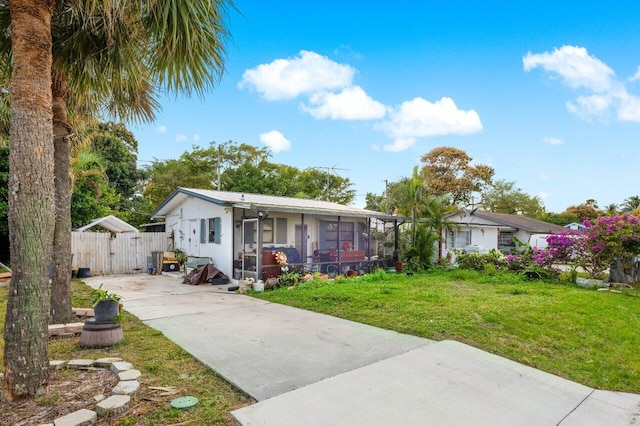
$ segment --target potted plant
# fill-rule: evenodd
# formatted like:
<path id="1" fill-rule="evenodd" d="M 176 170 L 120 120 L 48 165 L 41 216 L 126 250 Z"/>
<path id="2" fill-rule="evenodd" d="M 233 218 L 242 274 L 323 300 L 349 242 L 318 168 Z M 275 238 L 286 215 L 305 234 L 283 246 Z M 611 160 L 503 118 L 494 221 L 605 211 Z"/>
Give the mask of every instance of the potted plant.
<path id="1" fill-rule="evenodd" d="M 108 322 L 113 321 L 119 314 L 120 296 L 116 294 L 103 289 L 102 290 L 103 283 L 98 288 L 93 290 L 90 295 L 90 299 L 93 303 L 95 322 Z"/>

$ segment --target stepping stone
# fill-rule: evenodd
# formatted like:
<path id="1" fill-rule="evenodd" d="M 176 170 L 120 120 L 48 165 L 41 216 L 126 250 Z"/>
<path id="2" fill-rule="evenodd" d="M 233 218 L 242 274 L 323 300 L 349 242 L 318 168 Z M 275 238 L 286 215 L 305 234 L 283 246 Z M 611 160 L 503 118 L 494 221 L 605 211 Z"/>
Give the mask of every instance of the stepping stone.
<path id="1" fill-rule="evenodd" d="M 70 360 L 67 365 L 68 368 L 73 369 L 87 369 L 93 366 L 94 360 L 90 359 L 73 359 L 75 360 Z"/>
<path id="2" fill-rule="evenodd" d="M 110 371 L 116 374 L 120 373 L 120 372 L 129 370 L 133 369 L 133 365 L 132 364 L 128 362 L 121 361 L 119 362 L 115 362 L 111 364 Z"/>
<path id="3" fill-rule="evenodd" d="M 121 362 L 123 358 L 111 357 L 107 357 L 105 358 L 101 358 L 96 360 L 93 365 L 96 367 L 101 368 L 110 368 L 111 365 L 116 362 Z"/>
<path id="4" fill-rule="evenodd" d="M 100 402 L 96 406 L 96 412 L 98 416 L 103 416 L 114 417 L 119 415 L 125 412 L 129 407 L 131 397 L 126 395 L 114 395 Z"/>
<path id="5" fill-rule="evenodd" d="M 139 378 L 141 376 L 141 372 L 139 370 L 131 369 L 133 370 L 129 370 L 122 372 L 118 373 L 118 376 L 119 380 L 124 381 L 134 380 Z"/>
<path id="6" fill-rule="evenodd" d="M 82 409 L 77 411 L 56 419 L 54 421 L 54 426 L 91 426 L 96 424 L 97 418 L 97 413 L 93 411 L 85 409 Z"/>
<path id="7" fill-rule="evenodd" d="M 66 333 L 66 328 L 64 324 L 53 324 L 48 326 L 48 332 L 49 336 L 58 336 L 62 335 Z"/>
<path id="8" fill-rule="evenodd" d="M 121 381 L 114 387 L 112 391 L 111 390 L 112 395 L 134 395 L 139 388 L 140 384 L 137 380 L 129 380 L 125 381 Z"/>
<path id="9" fill-rule="evenodd" d="M 50 360 L 49 365 L 50 371 L 56 371 L 65 368 L 67 363 L 66 361 L 58 360 Z"/>
<path id="10" fill-rule="evenodd" d="M 83 322 L 77 322 L 73 323 L 69 323 L 64 325 L 65 334 L 80 334 L 82 331 L 84 324 Z"/>

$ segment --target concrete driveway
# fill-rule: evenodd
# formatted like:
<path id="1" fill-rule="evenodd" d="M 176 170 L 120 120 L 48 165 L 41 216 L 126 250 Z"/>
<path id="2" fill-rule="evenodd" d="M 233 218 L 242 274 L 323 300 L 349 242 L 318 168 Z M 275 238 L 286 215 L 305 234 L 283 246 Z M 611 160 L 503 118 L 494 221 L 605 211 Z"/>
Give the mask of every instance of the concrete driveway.
<path id="1" fill-rule="evenodd" d="M 453 341 L 436 342 L 228 292 L 211 285 L 190 286 L 173 277 L 138 275 L 92 277 L 84 280 L 94 288 L 100 285 L 123 296 L 124 307 L 148 325 L 158 330 L 226 379 L 256 399 L 258 403 L 233 412 L 234 416 L 244 425 L 384 425 L 395 424 L 418 425 L 428 424 L 477 425 L 623 425 L 640 424 L 640 395 L 596 390 Z"/>

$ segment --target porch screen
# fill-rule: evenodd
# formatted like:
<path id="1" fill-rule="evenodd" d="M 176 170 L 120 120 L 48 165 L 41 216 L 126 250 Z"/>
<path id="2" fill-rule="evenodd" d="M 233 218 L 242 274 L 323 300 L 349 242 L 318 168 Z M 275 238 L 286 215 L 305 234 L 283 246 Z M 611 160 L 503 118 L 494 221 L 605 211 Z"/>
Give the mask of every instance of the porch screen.
<path id="1" fill-rule="evenodd" d="M 338 222 L 328 221 L 320 221 L 319 225 L 320 243 L 320 249 L 338 249 L 338 240 L 343 244 L 348 241 L 353 245 L 354 241 L 354 222 L 340 222 L 340 234 L 338 239 Z"/>

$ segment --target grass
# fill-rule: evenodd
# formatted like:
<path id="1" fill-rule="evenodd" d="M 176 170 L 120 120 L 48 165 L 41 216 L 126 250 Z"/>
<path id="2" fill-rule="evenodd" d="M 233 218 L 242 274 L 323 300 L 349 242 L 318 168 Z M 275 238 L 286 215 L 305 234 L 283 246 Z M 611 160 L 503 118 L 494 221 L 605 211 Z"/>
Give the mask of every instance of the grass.
<path id="1" fill-rule="evenodd" d="M 640 290 L 629 290 L 618 293 L 589 290 L 557 282 L 527 281 L 517 275 L 497 272 L 488 274 L 471 271 L 454 270 L 433 272 L 412 276 L 388 275 L 381 272 L 353 279 L 306 282 L 292 290 L 282 289 L 252 295 L 259 298 L 352 320 L 404 333 L 436 340 L 453 339 L 595 388 L 639 393 L 640 389 Z"/>
<path id="2" fill-rule="evenodd" d="M 212 424 L 234 424 L 230 411 L 246 405 L 250 402 L 244 395 L 234 389 L 212 371 L 165 337 L 162 333 L 148 327 L 132 315 L 125 312 L 123 316 L 124 341 L 110 348 L 100 349 L 80 349 L 77 338 L 62 338 L 50 340 L 49 347 L 49 359 L 67 360 L 75 358 L 84 358 L 95 359 L 103 357 L 119 357 L 131 363 L 142 372 L 141 391 L 133 398 L 130 410 L 113 424 L 126 425 Z M 91 289 L 79 280 L 72 280 L 72 298 L 76 307 L 91 307 L 89 296 Z M 174 398 L 187 395 L 196 396 L 200 402 L 191 409 L 183 411 L 171 408 L 170 401 Z M 0 287 L 0 324 L 4 325 L 8 287 Z M 160 396 L 149 391 L 149 387 L 169 387 L 174 386 L 179 393 L 171 396 Z M 0 344 L 0 354 L 3 354 L 4 340 Z M 56 395 L 47 395 L 46 398 L 56 398 Z"/>

